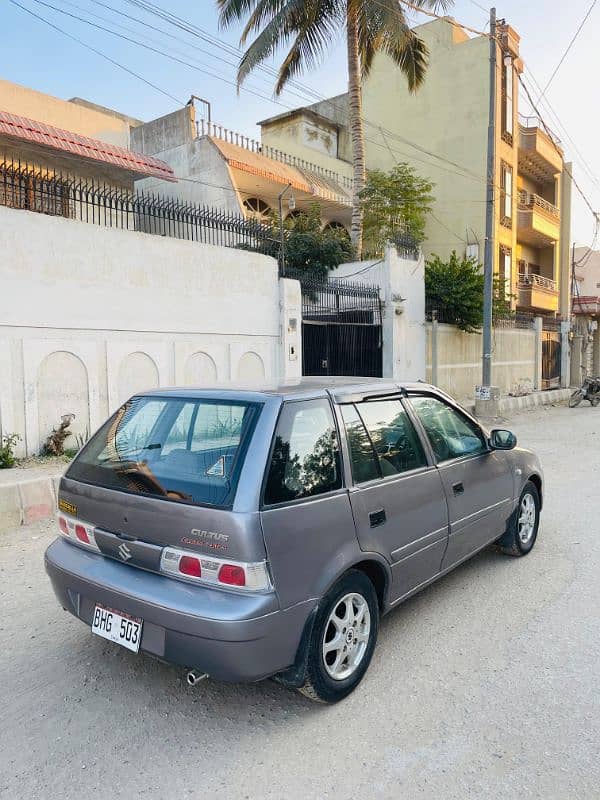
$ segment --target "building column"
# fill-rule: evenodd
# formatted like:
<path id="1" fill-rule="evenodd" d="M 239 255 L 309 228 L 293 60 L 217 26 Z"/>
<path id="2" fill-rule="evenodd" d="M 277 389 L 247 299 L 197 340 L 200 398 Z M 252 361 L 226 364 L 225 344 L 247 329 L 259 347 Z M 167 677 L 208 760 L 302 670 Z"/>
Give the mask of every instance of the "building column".
<path id="1" fill-rule="evenodd" d="M 583 336 L 579 333 L 575 333 L 572 339 L 571 344 L 570 385 L 572 386 L 580 386 L 582 382 L 583 372 L 582 374 L 583 356 Z"/>
<path id="2" fill-rule="evenodd" d="M 542 345 L 543 321 L 541 317 L 536 317 L 534 320 L 533 325 L 535 333 L 535 349 L 534 372 L 534 390 L 541 391 L 542 387 Z"/>

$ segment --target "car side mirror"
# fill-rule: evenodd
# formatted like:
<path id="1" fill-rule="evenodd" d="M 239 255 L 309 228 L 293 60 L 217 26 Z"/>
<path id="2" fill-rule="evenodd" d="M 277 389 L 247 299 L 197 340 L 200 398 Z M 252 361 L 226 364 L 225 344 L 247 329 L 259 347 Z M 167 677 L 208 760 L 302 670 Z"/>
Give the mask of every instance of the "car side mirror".
<path id="1" fill-rule="evenodd" d="M 492 449 L 497 450 L 511 450 L 515 448 L 517 444 L 517 437 L 511 431 L 500 429 L 495 429 L 491 431 L 489 442 Z"/>

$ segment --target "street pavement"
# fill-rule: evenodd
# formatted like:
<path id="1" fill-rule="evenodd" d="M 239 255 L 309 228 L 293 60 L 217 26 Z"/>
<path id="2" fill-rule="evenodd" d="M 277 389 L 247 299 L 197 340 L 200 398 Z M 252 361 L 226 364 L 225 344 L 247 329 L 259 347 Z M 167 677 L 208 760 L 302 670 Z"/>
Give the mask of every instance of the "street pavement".
<path id="1" fill-rule="evenodd" d="M 565 407 L 538 408 L 509 420 L 521 443 L 539 451 L 546 473 L 545 507 L 538 543 L 529 558 L 515 559 L 487 550 L 383 619 L 376 652 L 364 682 L 348 699 L 335 706 L 316 705 L 270 681 L 244 687 L 205 681 L 192 689 L 186 685 L 183 671 L 134 654 L 91 635 L 84 625 L 58 608 L 43 569 L 43 551 L 54 535 L 53 523 L 44 522 L 0 534 L 0 798 L 42 800 L 232 798 L 289 800 L 387 798 L 594 800 L 600 799 L 600 510 L 597 505 L 600 470 L 600 411 L 585 405 L 573 411 Z"/>

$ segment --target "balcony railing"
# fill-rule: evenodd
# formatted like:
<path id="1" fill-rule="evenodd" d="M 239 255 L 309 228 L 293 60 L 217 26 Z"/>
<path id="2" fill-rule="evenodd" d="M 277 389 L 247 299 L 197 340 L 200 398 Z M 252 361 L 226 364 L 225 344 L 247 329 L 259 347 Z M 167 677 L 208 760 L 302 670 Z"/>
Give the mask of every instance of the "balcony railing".
<path id="1" fill-rule="evenodd" d="M 557 282 L 554 280 L 537 274 L 519 275 L 519 288 L 528 288 L 530 287 L 539 288 L 554 292 L 558 292 Z"/>
<path id="2" fill-rule="evenodd" d="M 560 213 L 559 208 L 535 193 L 531 193 L 524 191 L 519 193 L 519 210 L 524 211 L 532 211 L 538 209 L 543 211 L 557 221 L 560 221 Z"/>
<path id="3" fill-rule="evenodd" d="M 558 136 L 550 129 L 542 123 L 539 117 L 535 115 L 531 116 L 526 116 L 522 114 L 519 114 L 519 123 L 522 128 L 526 130 L 529 129 L 533 129 L 537 128 L 542 131 L 552 139 L 559 147 L 561 142 Z"/>
<path id="4" fill-rule="evenodd" d="M 208 135 L 214 137 L 243 148 L 249 151 L 298 168 L 307 170 L 323 178 L 334 181 L 345 188 L 352 191 L 353 185 L 352 179 L 331 170 L 322 167 L 318 165 L 264 144 L 252 138 L 231 130 L 221 125 L 201 119 L 196 122 L 197 137 Z"/>

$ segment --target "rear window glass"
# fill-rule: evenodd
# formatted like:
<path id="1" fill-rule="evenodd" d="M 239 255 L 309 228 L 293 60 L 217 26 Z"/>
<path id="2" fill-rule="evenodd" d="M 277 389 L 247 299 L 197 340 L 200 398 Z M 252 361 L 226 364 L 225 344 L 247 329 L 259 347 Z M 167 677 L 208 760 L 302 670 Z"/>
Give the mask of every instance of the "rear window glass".
<path id="1" fill-rule="evenodd" d="M 331 409 L 326 399 L 286 403 L 283 408 L 276 431 L 271 462 L 265 487 L 264 502 L 268 505 L 311 497 L 338 489 L 342 486 L 338 444 Z"/>
<path id="2" fill-rule="evenodd" d="M 69 468 L 67 477 L 106 487 L 193 504 L 226 506 L 232 503 L 245 452 L 260 410 L 259 404 L 219 400 L 146 397 L 135 397 L 126 403 L 96 434 Z"/>

